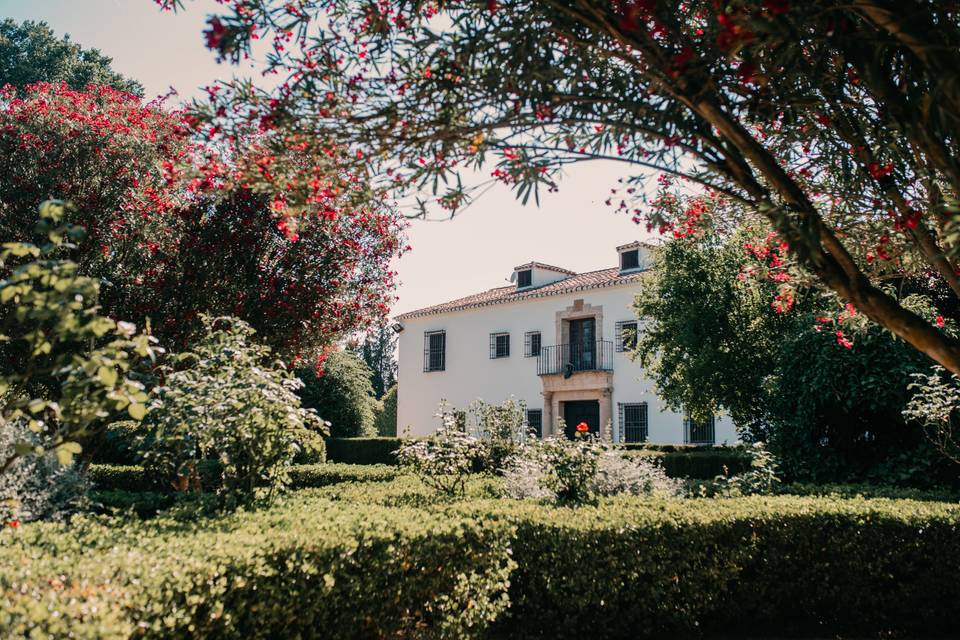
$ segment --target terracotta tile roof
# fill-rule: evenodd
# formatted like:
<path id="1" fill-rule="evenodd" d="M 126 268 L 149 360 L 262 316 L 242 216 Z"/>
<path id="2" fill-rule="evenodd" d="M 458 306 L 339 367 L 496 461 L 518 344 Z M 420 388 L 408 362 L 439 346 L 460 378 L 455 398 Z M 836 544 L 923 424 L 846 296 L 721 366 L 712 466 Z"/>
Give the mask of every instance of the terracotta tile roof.
<path id="1" fill-rule="evenodd" d="M 566 294 L 578 291 L 622 285 L 638 281 L 645 275 L 643 271 L 634 271 L 623 273 L 615 267 L 575 275 L 556 282 L 520 291 L 514 286 L 499 287 L 444 303 L 404 313 L 395 318 L 399 320 L 430 315 L 435 315 L 467 309 L 513 302 L 528 299 Z"/>
<path id="2" fill-rule="evenodd" d="M 649 249 L 655 249 L 656 245 L 641 241 L 635 241 L 630 243 L 616 247 L 616 250 L 619 251 L 626 249 L 631 249 L 637 247 L 645 247 Z"/>
<path id="3" fill-rule="evenodd" d="M 539 268 L 569 275 L 577 275 L 576 272 L 567 269 L 546 264 L 534 261 L 532 261 L 525 264 L 515 267 L 514 270 L 515 271 L 537 267 Z"/>

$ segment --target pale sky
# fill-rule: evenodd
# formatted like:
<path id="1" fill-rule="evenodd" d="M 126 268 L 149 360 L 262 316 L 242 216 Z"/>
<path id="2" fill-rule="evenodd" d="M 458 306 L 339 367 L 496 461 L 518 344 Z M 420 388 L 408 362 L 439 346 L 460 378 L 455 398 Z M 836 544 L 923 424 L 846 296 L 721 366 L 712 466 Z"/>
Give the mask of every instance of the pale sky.
<path id="1" fill-rule="evenodd" d="M 595 163 L 570 168 L 557 193 L 542 195 L 539 209 L 531 202 L 523 207 L 505 187 L 494 187 L 460 216 L 445 222 L 414 221 L 409 231 L 410 252 L 397 262 L 400 284 L 394 315 L 506 284 L 514 266 L 535 260 L 582 272 L 616 265 L 615 246 L 648 237 L 643 226 L 635 225 L 627 215 L 613 213 L 604 203 L 625 167 L 611 163 Z M 112 68 L 143 83 L 148 98 L 167 92 L 172 85 L 185 100 L 196 95 L 201 87 L 217 79 L 246 71 L 216 64 L 213 55 L 204 48 L 202 34 L 207 13 L 217 7 L 213 0 L 188 1 L 186 13 L 161 13 L 152 0 L 0 0 L 0 18 L 44 20 L 59 34 L 69 33 L 72 39 L 87 48 L 97 48 L 114 59 Z"/>

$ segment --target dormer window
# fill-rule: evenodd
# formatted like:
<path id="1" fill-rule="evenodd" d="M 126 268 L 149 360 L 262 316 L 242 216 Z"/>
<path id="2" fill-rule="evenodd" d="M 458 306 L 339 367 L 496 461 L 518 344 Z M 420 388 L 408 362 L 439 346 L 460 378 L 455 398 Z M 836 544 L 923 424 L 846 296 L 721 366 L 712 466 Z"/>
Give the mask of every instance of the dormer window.
<path id="1" fill-rule="evenodd" d="M 639 249 L 632 249 L 621 252 L 620 256 L 621 260 L 620 270 L 623 271 L 638 269 L 640 265 L 639 258 Z"/>
<path id="2" fill-rule="evenodd" d="M 517 272 L 517 284 L 518 288 L 526 288 L 532 286 L 532 269 L 525 269 Z"/>

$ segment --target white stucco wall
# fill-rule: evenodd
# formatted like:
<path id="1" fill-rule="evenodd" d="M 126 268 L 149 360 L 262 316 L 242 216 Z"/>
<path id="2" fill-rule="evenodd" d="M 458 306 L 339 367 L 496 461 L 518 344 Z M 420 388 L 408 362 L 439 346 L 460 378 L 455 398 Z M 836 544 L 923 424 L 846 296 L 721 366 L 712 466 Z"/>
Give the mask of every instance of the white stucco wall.
<path id="1" fill-rule="evenodd" d="M 398 434 L 408 428 L 411 435 L 427 435 L 435 431 L 440 422 L 434 417 L 441 399 L 458 408 L 466 408 L 475 398 L 498 404 L 511 396 L 524 401 L 529 409 L 543 409 L 542 382 L 537 373 L 537 357 L 524 357 L 524 333 L 540 330 L 544 347 L 562 342 L 556 334 L 556 314 L 582 298 L 584 305 L 603 306 L 602 322 L 597 327 L 597 339 L 616 341 L 616 322 L 633 320 L 631 306 L 636 289 L 634 284 L 580 291 L 566 294 L 493 305 L 437 315 L 402 319 L 404 328 L 399 337 Z M 683 443 L 683 415 L 662 410 L 651 382 L 643 378 L 643 369 L 624 353 L 614 351 L 613 398 L 614 436 L 618 431 L 617 403 L 648 402 L 648 441 L 654 443 Z M 424 332 L 446 331 L 446 367 L 444 371 L 424 372 Z M 509 331 L 511 343 L 509 358 L 490 359 L 489 354 L 489 334 Z M 737 442 L 736 432 L 729 417 L 716 418 L 715 436 L 717 444 Z"/>

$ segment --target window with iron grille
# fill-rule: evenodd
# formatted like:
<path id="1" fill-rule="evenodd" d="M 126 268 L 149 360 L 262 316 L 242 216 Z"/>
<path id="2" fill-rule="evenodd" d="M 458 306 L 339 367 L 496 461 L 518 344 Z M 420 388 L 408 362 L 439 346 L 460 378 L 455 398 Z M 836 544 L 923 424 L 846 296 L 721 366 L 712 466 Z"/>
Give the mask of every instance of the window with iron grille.
<path id="1" fill-rule="evenodd" d="M 523 288 L 532 286 L 532 270 L 523 270 L 517 272 L 517 284 L 518 288 Z"/>
<path id="2" fill-rule="evenodd" d="M 629 251 L 625 251 L 621 253 L 621 270 L 623 271 L 631 269 L 635 269 L 639 267 L 639 249 L 634 249 Z"/>
<path id="3" fill-rule="evenodd" d="M 615 346 L 618 352 L 626 352 L 631 351 L 636 347 L 637 339 L 638 323 L 635 321 L 620 321 L 616 323 L 616 335 L 617 337 Z"/>
<path id="4" fill-rule="evenodd" d="M 528 409 L 526 413 L 527 417 L 527 423 L 531 430 L 533 430 L 538 438 L 542 438 L 542 409 Z"/>
<path id="5" fill-rule="evenodd" d="M 525 341 L 524 349 L 525 357 L 535 357 L 540 355 L 541 347 L 541 333 L 537 331 L 535 332 L 529 332 L 525 333 Z"/>
<path id="6" fill-rule="evenodd" d="M 684 420 L 685 432 L 685 443 L 690 444 L 715 444 L 715 418 L 712 417 L 704 421 L 698 421 L 688 418 Z"/>
<path id="7" fill-rule="evenodd" d="M 445 371 L 445 331 L 431 331 L 424 333 L 424 372 Z"/>
<path id="8" fill-rule="evenodd" d="M 510 357 L 510 344 L 509 333 L 503 332 L 501 333 L 494 333 L 490 334 L 490 359 Z"/>
<path id="9" fill-rule="evenodd" d="M 642 403 L 618 403 L 620 427 L 620 440 L 623 442 L 645 442 L 648 437 L 648 404 L 644 402 Z"/>

